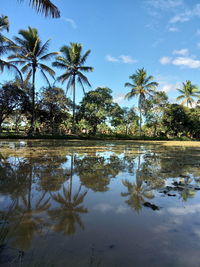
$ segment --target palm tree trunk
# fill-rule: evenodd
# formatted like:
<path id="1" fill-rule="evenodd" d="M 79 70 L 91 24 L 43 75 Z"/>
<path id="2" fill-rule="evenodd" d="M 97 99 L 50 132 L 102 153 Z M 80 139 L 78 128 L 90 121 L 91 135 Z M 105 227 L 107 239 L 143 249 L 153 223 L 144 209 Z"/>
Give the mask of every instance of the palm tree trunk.
<path id="1" fill-rule="evenodd" d="M 139 105 L 140 117 L 140 126 L 139 124 L 140 128 L 140 138 L 141 136 L 141 125 L 142 120 L 142 116 L 141 112 L 142 114 L 141 109 L 141 105 Z"/>
<path id="2" fill-rule="evenodd" d="M 72 130 L 73 135 L 75 132 L 75 76 L 74 74 L 72 86 L 73 94 L 73 115 Z"/>
<path id="3" fill-rule="evenodd" d="M 69 191 L 70 195 L 70 204 L 72 200 L 72 182 L 73 174 L 74 160 L 74 156 L 72 153 L 71 158 L 71 168 L 70 183 L 70 187 Z"/>
<path id="4" fill-rule="evenodd" d="M 32 82 L 32 110 L 31 125 L 30 134 L 33 135 L 35 131 L 35 77 L 36 69 L 37 68 L 33 67 L 33 71 Z"/>

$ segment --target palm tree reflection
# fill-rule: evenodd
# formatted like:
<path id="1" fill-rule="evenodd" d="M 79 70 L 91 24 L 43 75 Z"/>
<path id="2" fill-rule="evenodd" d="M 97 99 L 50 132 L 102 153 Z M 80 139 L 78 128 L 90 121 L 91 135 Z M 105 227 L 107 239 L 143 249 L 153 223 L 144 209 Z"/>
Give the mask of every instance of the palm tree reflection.
<path id="1" fill-rule="evenodd" d="M 126 179 L 124 180 L 122 180 L 122 184 L 127 188 L 127 192 L 123 193 L 121 193 L 121 196 L 125 197 L 129 197 L 126 201 L 127 204 L 137 212 L 139 213 L 139 212 L 142 208 L 143 204 L 145 203 L 145 199 L 150 199 L 154 198 L 154 195 L 151 189 L 147 184 L 148 183 L 144 183 L 142 178 L 143 176 L 142 169 L 141 171 L 140 164 L 140 155 L 139 153 L 138 160 L 138 166 L 137 166 L 135 182 L 133 182 L 133 183 Z"/>
<path id="2" fill-rule="evenodd" d="M 79 186 L 78 191 L 74 194 L 73 195 L 72 184 L 74 159 L 74 155 L 72 155 L 71 158 L 71 170 L 69 182 L 66 189 L 65 185 L 63 185 L 63 191 L 61 195 L 61 193 L 53 194 L 52 196 L 53 200 L 60 204 L 60 207 L 49 211 L 48 213 L 51 219 L 55 221 L 56 221 L 56 223 L 53 227 L 54 230 L 58 232 L 62 232 L 67 235 L 71 235 L 75 234 L 76 230 L 76 224 L 80 226 L 81 229 L 84 229 L 84 225 L 79 214 L 87 213 L 88 211 L 82 204 L 87 193 L 87 191 L 85 191 L 81 193 L 82 185 Z"/>
<path id="3" fill-rule="evenodd" d="M 25 195 L 23 195 L 20 197 L 16 206 L 15 212 L 16 212 L 13 218 L 10 219 L 15 223 L 18 222 L 16 229 L 13 233 L 12 239 L 13 237 L 14 241 L 13 242 L 16 247 L 21 249 L 24 250 L 28 249 L 30 246 L 35 233 L 40 232 L 43 228 L 44 227 L 48 225 L 44 218 L 41 215 L 41 213 L 46 211 L 49 209 L 50 205 L 49 200 L 50 202 L 50 198 L 45 199 L 46 192 L 44 192 L 38 200 L 34 201 L 31 198 L 29 194 Z M 34 204 L 30 203 L 32 202 L 36 202 Z"/>

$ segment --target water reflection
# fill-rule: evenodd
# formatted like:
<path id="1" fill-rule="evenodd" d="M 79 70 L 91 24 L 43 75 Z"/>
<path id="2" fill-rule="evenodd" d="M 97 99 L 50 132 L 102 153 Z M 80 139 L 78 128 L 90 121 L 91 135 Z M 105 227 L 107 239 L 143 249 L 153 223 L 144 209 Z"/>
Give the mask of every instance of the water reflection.
<path id="1" fill-rule="evenodd" d="M 71 235 L 75 234 L 76 230 L 76 225 L 78 225 L 83 229 L 84 229 L 84 225 L 81 219 L 81 218 L 80 214 L 88 212 L 87 208 L 86 208 L 82 205 L 84 201 L 85 196 L 86 196 L 88 191 L 81 192 L 82 188 L 82 185 L 80 184 L 76 192 L 73 195 L 73 183 L 74 161 L 74 155 L 72 155 L 71 158 L 71 171 L 68 184 L 63 185 L 62 191 L 62 195 L 60 192 L 56 194 L 52 194 L 51 196 L 53 200 L 59 204 L 59 207 L 49 211 L 48 214 L 51 219 L 55 222 L 56 222 L 53 227 L 54 230 L 58 232 L 62 232 L 66 235 Z"/>
<path id="2" fill-rule="evenodd" d="M 55 245 L 61 251 L 56 261 L 56 266 L 76 266 L 80 260 L 84 262 L 81 266 L 90 266 L 86 259 L 90 259 L 91 249 L 94 243 L 97 248 L 97 258 L 102 258 L 102 266 L 112 266 L 112 260 L 117 257 L 120 262 L 117 266 L 156 266 L 155 261 L 151 264 L 147 265 L 150 253 L 143 255 L 144 251 L 149 249 L 138 234 L 145 232 L 152 241 L 154 247 L 158 247 L 159 236 L 155 237 L 155 233 L 167 232 L 167 239 L 174 240 L 170 234 L 173 229 L 171 222 L 181 223 L 177 216 L 186 216 L 185 210 L 189 213 L 193 210 L 200 214 L 198 202 L 200 198 L 199 194 L 200 188 L 200 148 L 183 148 L 165 147 L 161 145 L 123 142 L 108 144 L 100 142 L 82 142 L 28 141 L 21 144 L 17 142 L 3 142 L 1 146 L 0 165 L 0 255 L 13 253 L 7 251 L 8 247 L 24 252 L 23 259 L 25 265 L 38 244 L 37 240 L 43 235 L 46 235 L 45 247 L 48 254 Z M 200 238 L 199 233 L 192 239 L 188 232 L 184 232 L 176 238 L 179 245 L 179 252 L 183 251 L 182 244 L 183 237 L 188 239 L 188 244 L 197 244 Z M 193 232 L 198 233 L 197 222 L 188 217 L 188 223 Z M 134 259 L 126 246 L 127 241 L 138 252 Z M 118 246 L 107 244 L 117 237 L 119 232 L 124 234 L 118 238 Z M 62 243 L 72 248 L 67 255 L 60 247 Z M 164 253 L 165 247 L 164 242 L 160 252 L 168 264 L 168 256 Z M 129 228 L 131 224 L 135 224 L 135 230 L 132 226 L 127 237 L 125 230 Z M 11 264 L 13 257 L 9 256 L 6 264 Z M 179 265 L 173 257 L 173 251 L 171 251 L 173 264 Z M 102 204 L 105 210 L 101 213 L 96 207 L 102 207 Z M 13 208 L 8 211 L 11 204 L 15 203 Z M 103 248 L 107 246 L 111 251 L 109 252 Z M 149 219 L 149 227 L 145 224 Z M 156 251 L 154 256 L 159 258 Z M 166 224 L 161 225 L 164 219 Z M 160 267 L 161 261 L 156 265 Z M 71 236 L 75 239 L 72 243 Z M 135 244 L 141 244 L 139 248 Z M 80 247 L 84 248 L 81 253 Z M 187 205 L 185 209 L 183 205 Z"/>

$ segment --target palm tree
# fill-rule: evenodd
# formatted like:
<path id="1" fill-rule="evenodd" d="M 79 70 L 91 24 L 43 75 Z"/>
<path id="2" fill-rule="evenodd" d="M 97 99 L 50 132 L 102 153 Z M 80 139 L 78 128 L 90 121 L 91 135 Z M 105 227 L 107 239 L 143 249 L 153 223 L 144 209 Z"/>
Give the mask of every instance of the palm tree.
<path id="1" fill-rule="evenodd" d="M 49 0 L 29 0 L 29 5 L 35 8 L 38 13 L 42 13 L 46 16 L 45 17 L 49 16 L 53 18 L 58 18 L 60 17 L 60 13 L 57 7 Z M 19 0 L 18 1 L 22 2 L 25 0 Z"/>
<path id="2" fill-rule="evenodd" d="M 58 77 L 58 81 L 60 81 L 63 83 L 68 80 L 67 88 L 67 92 L 68 91 L 70 87 L 72 89 L 73 97 L 73 117 L 72 132 L 75 133 L 75 91 L 76 93 L 75 87 L 76 81 L 80 84 L 82 88 L 84 93 L 85 93 L 84 86 L 85 84 L 91 87 L 91 85 L 88 80 L 87 77 L 81 72 L 92 72 L 93 68 L 88 66 L 84 66 L 84 64 L 89 55 L 91 51 L 92 50 L 88 50 L 83 56 L 82 53 L 82 45 L 78 43 L 70 43 L 70 46 L 63 46 L 60 50 L 62 54 L 63 55 L 57 57 L 55 62 L 53 62 L 53 66 L 60 68 L 65 70 L 64 74 Z"/>
<path id="3" fill-rule="evenodd" d="M 200 96 L 200 92 L 198 88 L 198 86 L 191 84 L 193 83 L 189 80 L 186 80 L 185 84 L 183 81 L 183 88 L 181 89 L 177 89 L 177 90 L 181 95 L 177 97 L 176 101 L 183 100 L 181 103 L 183 106 L 186 102 L 188 108 L 189 104 L 192 108 L 192 103 L 194 103 L 194 99 L 192 98 L 198 98 Z"/>
<path id="4" fill-rule="evenodd" d="M 4 55 L 9 49 L 13 44 L 13 42 L 4 36 L 1 32 L 5 30 L 8 32 L 9 30 L 9 21 L 7 16 L 1 15 L 0 18 L 0 56 Z M 17 67 L 10 63 L 2 59 L 0 59 L 0 71 L 3 72 L 5 67 L 10 70 L 15 70 L 19 76 L 22 81 L 22 76 L 20 72 Z"/>
<path id="5" fill-rule="evenodd" d="M 131 91 L 130 92 L 126 94 L 125 98 L 129 99 L 128 100 L 132 98 L 132 97 L 139 96 L 138 106 L 140 114 L 140 135 L 141 137 L 141 132 L 142 112 L 142 108 L 144 111 L 145 107 L 146 95 L 151 95 L 155 90 L 158 85 L 158 83 L 154 81 L 151 81 L 155 78 L 152 76 L 147 76 L 146 70 L 143 67 L 142 69 L 138 69 L 135 74 L 134 74 L 129 77 L 132 81 L 134 83 L 128 83 L 130 82 L 125 83 L 125 87 L 130 87 L 131 89 Z"/>
<path id="6" fill-rule="evenodd" d="M 48 74 L 54 79 L 55 72 L 49 67 L 42 62 L 48 60 L 54 56 L 58 54 L 58 52 L 47 53 L 49 45 L 50 40 L 47 40 L 43 45 L 38 33 L 37 29 L 29 27 L 27 30 L 20 30 L 19 33 L 22 37 L 14 37 L 16 44 L 13 48 L 14 54 L 10 55 L 8 58 L 12 60 L 11 63 L 16 64 L 23 65 L 20 72 L 28 74 L 27 75 L 25 80 L 29 80 L 32 75 L 32 106 L 31 129 L 30 133 L 34 133 L 35 123 L 35 78 L 37 69 L 39 69 L 42 75 L 50 86 L 50 84 L 46 74 Z"/>

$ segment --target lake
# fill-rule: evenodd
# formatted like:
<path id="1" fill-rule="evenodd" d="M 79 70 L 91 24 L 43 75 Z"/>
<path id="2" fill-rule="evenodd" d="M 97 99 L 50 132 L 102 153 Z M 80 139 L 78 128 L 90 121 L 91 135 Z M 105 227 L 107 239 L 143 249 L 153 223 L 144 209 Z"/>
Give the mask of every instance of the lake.
<path id="1" fill-rule="evenodd" d="M 16 141 L 0 140 L 0 266 L 38 266 L 97 267 L 174 266 L 200 266 L 200 147 L 194 146 L 167 146 L 160 142 L 108 141 L 96 141 L 32 140 Z"/>

